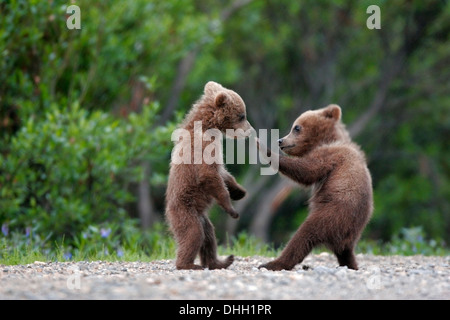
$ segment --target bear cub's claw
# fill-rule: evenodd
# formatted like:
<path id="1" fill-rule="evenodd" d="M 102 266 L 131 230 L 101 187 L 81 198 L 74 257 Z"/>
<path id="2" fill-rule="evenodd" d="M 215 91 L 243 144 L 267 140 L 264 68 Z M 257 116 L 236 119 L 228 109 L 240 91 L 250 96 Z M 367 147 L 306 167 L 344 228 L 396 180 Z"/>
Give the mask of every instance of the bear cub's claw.
<path id="1" fill-rule="evenodd" d="M 233 219 L 237 219 L 239 218 L 239 214 L 234 210 L 233 211 L 229 211 L 227 212 Z"/>

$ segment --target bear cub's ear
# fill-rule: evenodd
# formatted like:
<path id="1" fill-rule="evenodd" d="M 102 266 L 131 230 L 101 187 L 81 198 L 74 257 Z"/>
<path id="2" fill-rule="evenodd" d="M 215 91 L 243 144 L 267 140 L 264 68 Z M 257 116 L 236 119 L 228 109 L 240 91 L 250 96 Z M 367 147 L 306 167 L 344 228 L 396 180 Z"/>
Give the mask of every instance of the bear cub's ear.
<path id="1" fill-rule="evenodd" d="M 225 92 L 220 92 L 215 98 L 215 103 L 216 107 L 224 107 L 228 104 L 231 99 L 231 97 Z"/>
<path id="2" fill-rule="evenodd" d="M 220 90 L 223 90 L 223 88 L 220 84 L 213 81 L 209 81 L 205 86 L 204 88 L 204 92 L 206 95 L 211 97 L 216 95 Z"/>
<path id="3" fill-rule="evenodd" d="M 323 115 L 327 118 L 333 119 L 336 121 L 340 120 L 342 112 L 340 107 L 338 105 L 334 104 L 330 104 L 330 105 L 323 109 Z"/>

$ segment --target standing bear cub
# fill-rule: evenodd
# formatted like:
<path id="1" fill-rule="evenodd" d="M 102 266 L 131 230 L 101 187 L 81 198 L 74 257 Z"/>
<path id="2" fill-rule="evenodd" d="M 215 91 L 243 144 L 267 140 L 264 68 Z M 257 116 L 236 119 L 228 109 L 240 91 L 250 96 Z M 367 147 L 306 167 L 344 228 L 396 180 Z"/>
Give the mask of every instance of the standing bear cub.
<path id="1" fill-rule="evenodd" d="M 210 150 L 215 149 L 208 154 L 215 158 L 222 156 L 222 141 L 214 134 L 215 140 L 208 136 L 208 132 L 225 133 L 230 130 L 236 130 L 234 137 L 244 137 L 249 135 L 253 129 L 246 118 L 246 108 L 244 102 L 236 92 L 229 90 L 214 82 L 208 82 L 205 86 L 203 95 L 194 105 L 179 128 L 186 133 L 181 140 L 175 143 L 172 153 L 172 158 L 166 194 L 166 217 L 178 246 L 177 250 L 176 269 L 201 269 L 206 268 L 213 269 L 226 268 L 233 262 L 234 257 L 230 256 L 224 261 L 217 259 L 217 248 L 214 228 L 206 212 L 214 200 L 233 218 L 240 217 L 231 204 L 231 200 L 238 200 L 243 198 L 246 192 L 226 170 L 222 161 L 210 161 L 204 157 Z M 201 266 L 194 264 L 194 260 L 199 253 Z M 202 159 L 196 159 L 199 153 Z M 181 157 L 184 161 L 175 161 Z M 215 146 L 219 148 L 210 148 Z"/>
<path id="2" fill-rule="evenodd" d="M 337 257 L 340 266 L 346 266 L 351 269 L 358 269 L 354 253 L 354 248 L 373 211 L 372 183 L 370 173 L 367 167 L 365 156 L 359 146 L 352 142 L 348 133 L 341 121 L 341 108 L 336 105 L 330 105 L 326 108 L 305 112 L 296 119 L 289 134 L 278 141 L 280 149 L 289 156 L 279 155 L 279 171 L 291 179 L 305 186 L 312 186 L 312 195 L 309 201 L 309 215 L 286 246 L 278 258 L 262 266 L 270 270 L 289 270 L 302 261 L 311 251 L 313 247 L 322 244 L 326 245 Z M 261 152 L 270 155 L 271 151 L 258 142 L 258 146 Z"/>

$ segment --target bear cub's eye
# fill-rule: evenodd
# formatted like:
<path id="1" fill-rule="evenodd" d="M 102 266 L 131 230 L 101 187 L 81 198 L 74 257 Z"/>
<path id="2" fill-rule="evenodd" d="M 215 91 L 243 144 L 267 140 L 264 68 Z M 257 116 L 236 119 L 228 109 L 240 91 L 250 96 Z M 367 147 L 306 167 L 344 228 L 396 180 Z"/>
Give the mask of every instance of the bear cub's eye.
<path id="1" fill-rule="evenodd" d="M 299 132 L 301 131 L 301 126 L 297 125 L 293 128 L 294 131 L 298 133 Z"/>
<path id="2" fill-rule="evenodd" d="M 238 118 L 240 122 L 244 121 L 246 117 L 245 114 L 241 114 L 241 116 L 240 114 Z"/>

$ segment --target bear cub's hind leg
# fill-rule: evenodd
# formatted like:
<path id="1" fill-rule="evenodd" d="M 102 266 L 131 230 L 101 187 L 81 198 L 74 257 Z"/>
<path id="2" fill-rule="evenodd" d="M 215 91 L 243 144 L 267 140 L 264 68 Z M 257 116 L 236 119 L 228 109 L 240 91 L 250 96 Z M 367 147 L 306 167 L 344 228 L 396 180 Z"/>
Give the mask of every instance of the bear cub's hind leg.
<path id="1" fill-rule="evenodd" d="M 349 249 L 345 249 L 340 252 L 334 251 L 335 254 L 338 260 L 340 266 L 347 266 L 349 269 L 358 270 L 358 268 L 353 250 L 353 248 L 347 248 Z"/>
<path id="2" fill-rule="evenodd" d="M 202 224 L 198 218 L 199 217 L 192 217 L 192 216 L 188 219 L 184 219 L 184 227 L 178 227 L 175 233 L 178 246 L 176 261 L 176 268 L 179 270 L 200 270 L 204 269 L 202 266 L 194 264 L 195 259 L 200 250 L 202 244 L 204 240 L 204 232 Z M 189 217 L 190 213 L 188 213 L 184 216 Z"/>
<path id="3" fill-rule="evenodd" d="M 210 270 L 217 269 L 222 269 L 226 268 L 232 264 L 234 260 L 234 255 L 227 257 L 225 261 L 222 261 L 217 258 L 217 247 L 215 234 L 213 226 L 209 219 L 205 216 L 201 216 L 202 223 L 204 232 L 204 240 L 200 249 L 200 255 L 201 263 L 202 267 L 209 268 Z"/>

